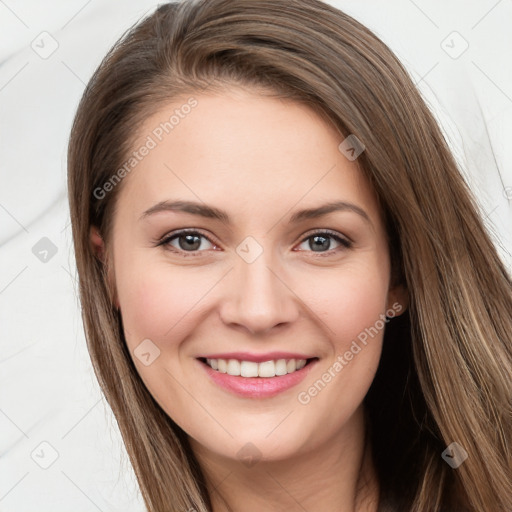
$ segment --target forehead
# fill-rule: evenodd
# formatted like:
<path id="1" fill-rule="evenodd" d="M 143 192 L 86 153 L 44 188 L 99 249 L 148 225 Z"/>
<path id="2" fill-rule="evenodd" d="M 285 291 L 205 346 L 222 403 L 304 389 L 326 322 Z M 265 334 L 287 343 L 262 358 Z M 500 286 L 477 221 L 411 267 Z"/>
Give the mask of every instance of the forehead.
<path id="1" fill-rule="evenodd" d="M 141 125 L 132 151 L 139 153 L 136 164 L 124 179 L 122 192 L 119 199 L 120 208 L 130 208 L 139 214 L 154 203 L 172 198 L 199 201 L 221 205 L 235 213 L 245 212 L 260 216 L 267 213 L 271 216 L 279 213 L 279 207 L 288 209 L 299 200 L 302 207 L 323 202 L 348 199 L 362 204 L 371 216 L 378 218 L 376 197 L 355 161 L 351 161 L 337 148 L 344 138 L 334 127 L 308 106 L 300 103 L 267 96 L 241 89 L 229 89 L 222 93 L 185 95 L 164 105 Z"/>

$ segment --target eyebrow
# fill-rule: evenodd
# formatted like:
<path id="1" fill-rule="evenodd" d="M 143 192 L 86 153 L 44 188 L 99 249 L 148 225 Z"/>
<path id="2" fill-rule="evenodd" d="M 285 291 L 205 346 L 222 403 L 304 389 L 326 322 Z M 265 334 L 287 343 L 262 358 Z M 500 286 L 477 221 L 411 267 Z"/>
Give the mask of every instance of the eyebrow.
<path id="1" fill-rule="evenodd" d="M 183 212 L 203 217 L 217 220 L 227 225 L 231 225 L 231 220 L 228 214 L 223 210 L 201 203 L 190 201 L 161 201 L 143 212 L 139 220 L 142 220 L 154 214 L 169 211 L 174 211 Z M 335 201 L 317 207 L 305 209 L 296 212 L 290 217 L 289 224 L 295 224 L 306 220 L 315 219 L 337 211 L 349 211 L 357 214 L 372 226 L 374 226 L 365 210 L 355 204 L 343 201 Z"/>

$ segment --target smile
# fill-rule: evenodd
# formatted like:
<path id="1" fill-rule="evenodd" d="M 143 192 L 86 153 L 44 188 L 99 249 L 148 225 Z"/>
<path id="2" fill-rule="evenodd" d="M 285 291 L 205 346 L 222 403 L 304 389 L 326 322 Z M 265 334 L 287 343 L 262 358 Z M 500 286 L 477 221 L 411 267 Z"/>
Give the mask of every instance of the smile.
<path id="1" fill-rule="evenodd" d="M 308 360 L 304 359 L 283 359 L 271 360 L 258 363 L 258 362 L 233 359 L 205 359 L 205 361 L 212 369 L 222 373 L 226 373 L 232 376 L 251 377 L 258 377 L 267 378 L 289 374 L 301 369 L 306 365 Z"/>
<path id="2" fill-rule="evenodd" d="M 319 357 L 307 358 L 282 358 L 259 361 L 249 361 L 245 359 L 223 358 L 211 358 L 199 357 L 196 361 L 204 370 L 212 383 L 230 393 L 246 398 L 258 399 L 270 398 L 296 386 L 305 379 L 308 374 L 319 363 Z"/>

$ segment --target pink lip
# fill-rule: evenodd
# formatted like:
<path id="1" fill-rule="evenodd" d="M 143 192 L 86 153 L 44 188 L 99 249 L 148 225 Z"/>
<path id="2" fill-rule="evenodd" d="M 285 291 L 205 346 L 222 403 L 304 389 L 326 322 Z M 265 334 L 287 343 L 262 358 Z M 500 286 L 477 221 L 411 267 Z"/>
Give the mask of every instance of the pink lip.
<path id="1" fill-rule="evenodd" d="M 213 359 L 235 359 L 240 361 L 263 362 L 271 360 L 286 359 L 310 359 L 316 356 L 285 352 L 271 352 L 263 354 L 253 354 L 246 352 L 235 352 L 231 353 L 219 353 L 215 354 L 198 356 L 198 358 Z"/>
<path id="2" fill-rule="evenodd" d="M 285 375 L 265 378 L 261 377 L 249 377 L 233 376 L 213 370 L 209 365 L 197 359 L 197 361 L 206 372 L 208 376 L 214 383 L 228 391 L 237 395 L 247 398 L 270 398 L 299 384 L 308 374 L 318 361 L 318 359 L 314 359 L 301 369 L 292 373 Z M 261 359 L 261 361 L 276 359 L 275 355 L 267 359 Z M 243 360 L 248 360 L 245 354 Z M 237 357 L 229 357 L 233 359 L 237 359 Z M 298 357 L 301 359 L 307 359 L 304 357 Z M 288 357 L 280 357 L 279 358 L 285 359 Z M 218 357 L 211 357 L 213 359 Z"/>

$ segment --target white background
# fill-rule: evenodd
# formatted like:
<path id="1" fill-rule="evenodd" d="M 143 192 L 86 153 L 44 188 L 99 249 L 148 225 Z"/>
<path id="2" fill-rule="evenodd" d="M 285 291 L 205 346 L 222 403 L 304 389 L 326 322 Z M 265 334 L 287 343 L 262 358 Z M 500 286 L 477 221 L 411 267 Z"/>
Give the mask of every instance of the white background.
<path id="1" fill-rule="evenodd" d="M 125 1 L 77 0 L 70 1 L 0 0 L 0 377 L 0 510 L 5 512 L 116 511 L 143 511 L 144 507 L 115 422 L 92 373 L 79 314 L 66 192 L 66 149 L 72 119 L 83 89 L 107 50 L 129 26 L 158 5 L 150 0 Z M 512 2 L 508 0 L 451 1 L 401 0 L 383 3 L 376 0 L 331 1 L 376 32 L 401 58 L 437 116 L 478 199 L 487 227 L 496 234 L 496 244 L 508 268 L 512 268 L 512 155 L 512 127 L 512 30 Z M 50 239 L 57 252 L 44 263 L 31 250 L 44 237 Z M 31 46 L 48 49 L 51 40 L 40 33 L 47 31 L 59 46 L 49 58 L 42 58 Z M 468 49 L 458 56 L 467 43 Z"/>

